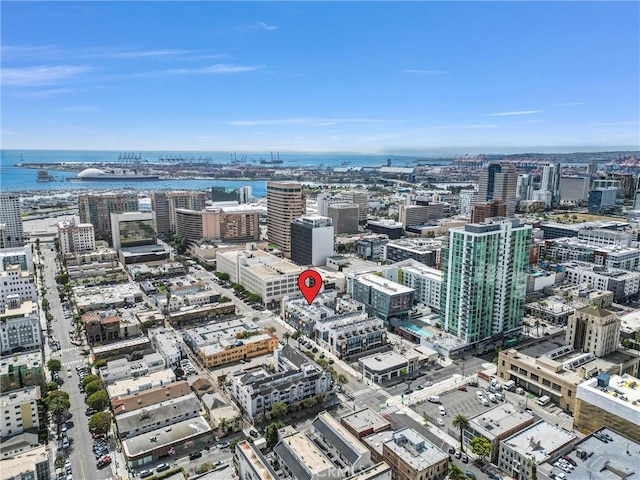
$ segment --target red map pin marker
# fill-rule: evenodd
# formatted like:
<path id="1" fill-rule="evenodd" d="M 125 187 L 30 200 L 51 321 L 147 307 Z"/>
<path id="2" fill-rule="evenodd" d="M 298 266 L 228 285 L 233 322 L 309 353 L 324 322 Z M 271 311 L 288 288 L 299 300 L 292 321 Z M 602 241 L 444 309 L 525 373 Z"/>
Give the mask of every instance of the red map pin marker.
<path id="1" fill-rule="evenodd" d="M 305 270 L 298 276 L 298 286 L 308 304 L 312 304 L 313 301 L 322 287 L 322 279 L 320 274 L 313 270 Z"/>

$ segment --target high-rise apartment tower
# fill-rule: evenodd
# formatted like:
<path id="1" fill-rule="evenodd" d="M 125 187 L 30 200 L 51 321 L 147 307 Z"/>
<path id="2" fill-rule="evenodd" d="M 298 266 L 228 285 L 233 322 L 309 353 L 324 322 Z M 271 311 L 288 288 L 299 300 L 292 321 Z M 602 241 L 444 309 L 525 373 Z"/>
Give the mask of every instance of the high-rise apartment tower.
<path id="1" fill-rule="evenodd" d="M 306 213 L 306 197 L 301 184 L 297 183 L 267 181 L 267 234 L 269 242 L 276 244 L 286 258 L 290 258 L 291 252 L 291 221 L 302 216 Z"/>

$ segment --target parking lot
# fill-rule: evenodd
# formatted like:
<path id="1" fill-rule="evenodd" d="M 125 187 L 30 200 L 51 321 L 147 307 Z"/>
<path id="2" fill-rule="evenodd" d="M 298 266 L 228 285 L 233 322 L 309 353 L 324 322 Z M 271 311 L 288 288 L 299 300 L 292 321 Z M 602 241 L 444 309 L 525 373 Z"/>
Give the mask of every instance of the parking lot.
<path id="1" fill-rule="evenodd" d="M 469 419 L 487 411 L 499 404 L 490 402 L 488 406 L 484 406 L 477 397 L 477 392 L 483 392 L 484 397 L 487 398 L 487 396 L 480 387 L 465 386 L 467 391 L 454 390 L 443 393 L 439 395 L 440 403 L 433 403 L 426 401 L 414 407 L 417 412 L 422 415 L 426 414 L 432 420 L 434 424 L 451 432 L 455 435 L 458 435 L 458 430 L 453 427 L 451 423 L 455 417 L 459 414 L 463 415 Z M 445 407 L 446 415 L 442 416 L 439 412 L 439 406 Z M 442 420 L 445 425 L 439 425 L 438 419 Z"/>

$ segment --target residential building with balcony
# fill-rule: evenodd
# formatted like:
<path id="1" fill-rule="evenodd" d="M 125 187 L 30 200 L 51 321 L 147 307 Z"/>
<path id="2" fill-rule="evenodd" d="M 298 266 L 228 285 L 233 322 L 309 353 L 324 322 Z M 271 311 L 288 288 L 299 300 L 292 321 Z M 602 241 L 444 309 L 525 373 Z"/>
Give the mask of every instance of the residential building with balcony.
<path id="1" fill-rule="evenodd" d="M 322 319 L 315 323 L 315 340 L 340 358 L 346 358 L 382 349 L 387 346 L 387 330 L 382 319 L 369 317 L 365 312 L 352 312 Z"/>
<path id="2" fill-rule="evenodd" d="M 36 433 L 44 423 L 43 415 L 40 404 L 41 398 L 40 386 L 32 386 L 0 394 L 0 412 L 4 420 L 0 424 L 0 437 L 3 441 L 8 438 L 20 434 L 25 431 L 32 431 Z"/>
<path id="3" fill-rule="evenodd" d="M 440 312 L 441 300 L 440 296 L 442 281 L 442 271 L 434 268 L 428 267 L 417 261 L 411 259 L 399 262 L 387 267 L 382 270 L 382 276 L 385 278 L 414 289 L 415 292 L 414 301 L 427 307 L 433 311 Z"/>
<path id="4" fill-rule="evenodd" d="M 231 377 L 231 393 L 248 417 L 253 420 L 258 415 L 270 411 L 275 402 L 282 402 L 288 405 L 310 398 L 317 397 L 330 391 L 331 387 L 331 376 L 316 363 L 290 344 L 274 349 L 275 373 L 271 373 L 260 367 L 243 371 L 234 372 Z"/>
<path id="5" fill-rule="evenodd" d="M 388 323 L 394 318 L 402 318 L 406 317 L 413 307 L 415 290 L 372 273 L 366 273 L 361 275 L 355 274 L 347 274 L 347 292 L 354 300 L 364 303 L 366 311 L 370 315 L 381 319 Z"/>
<path id="6" fill-rule="evenodd" d="M 20 301 L 30 301 L 35 304 L 38 300 L 33 271 L 24 270 L 19 264 L 7 264 L 0 273 L 0 311 L 5 307 L 9 298 L 13 298 L 15 303 L 15 296 L 18 295 Z"/>
<path id="7" fill-rule="evenodd" d="M 412 238 L 410 239 L 404 239 L 389 241 L 384 248 L 384 259 L 390 262 L 398 262 L 410 259 L 417 261 L 429 267 L 436 267 L 440 265 L 441 261 L 441 252 L 443 245 L 441 241 L 418 238 Z"/>
<path id="8" fill-rule="evenodd" d="M 60 250 L 62 254 L 90 252 L 96 249 L 95 235 L 94 226 L 89 223 L 82 223 L 76 224 L 74 220 L 65 220 L 58 223 L 58 236 L 60 244 Z"/>
<path id="9" fill-rule="evenodd" d="M 41 327 L 37 303 L 30 300 L 22 301 L 19 294 L 7 295 L 5 304 L 0 304 L 0 347 L 2 355 L 10 354 L 18 349 L 23 350 L 28 350 L 39 349 L 42 344 L 42 340 Z"/>

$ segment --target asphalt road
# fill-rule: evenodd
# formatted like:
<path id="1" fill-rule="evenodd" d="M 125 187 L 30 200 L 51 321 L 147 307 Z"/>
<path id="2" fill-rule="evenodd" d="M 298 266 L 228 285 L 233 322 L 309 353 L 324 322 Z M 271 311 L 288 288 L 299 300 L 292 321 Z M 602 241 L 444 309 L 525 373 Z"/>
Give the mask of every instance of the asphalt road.
<path id="1" fill-rule="evenodd" d="M 52 331 L 56 340 L 60 341 L 61 350 L 52 353 L 49 348 L 45 348 L 45 355 L 61 360 L 62 368 L 60 375 L 64 382 L 60 388 L 69 393 L 71 405 L 68 435 L 70 446 L 65 453 L 70 458 L 74 478 L 97 480 L 106 480 L 115 477 L 109 467 L 101 470 L 96 469 L 96 460 L 92 451 L 93 441 L 90 436 L 87 425 L 88 419 L 84 413 L 87 407 L 84 402 L 84 394 L 80 393 L 78 386 L 79 379 L 75 369 L 76 365 L 86 365 L 87 359 L 81 355 L 82 348 L 72 345 L 70 341 L 69 331 L 73 330 L 72 319 L 65 319 L 62 307 L 57 292 L 57 286 L 55 280 L 56 271 L 55 252 L 52 252 L 44 245 L 41 251 L 41 261 L 44 265 L 43 276 L 47 291 L 51 314 L 53 314 Z M 67 367 L 71 368 L 71 378 L 68 377 Z M 115 446 L 111 440 L 111 447 Z"/>

